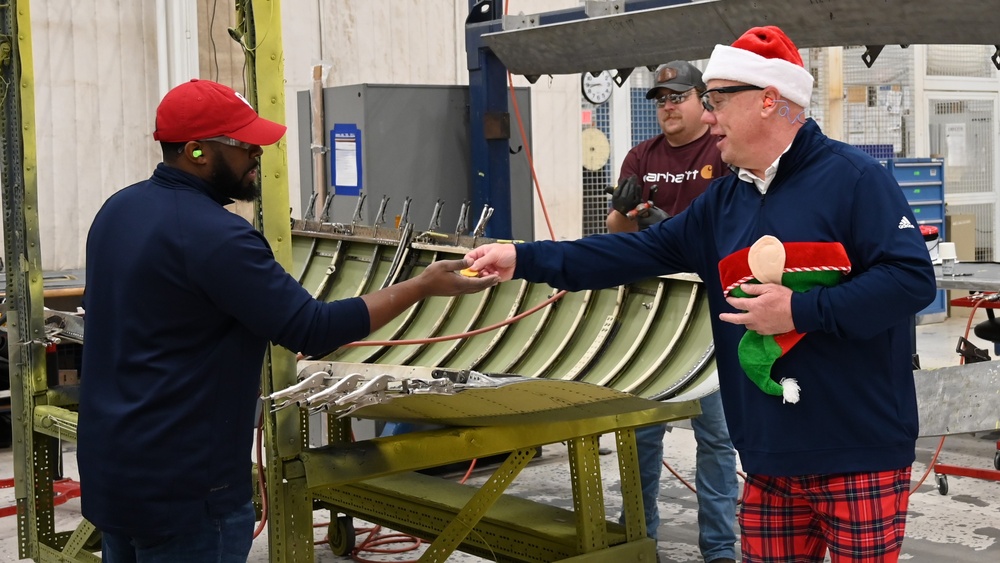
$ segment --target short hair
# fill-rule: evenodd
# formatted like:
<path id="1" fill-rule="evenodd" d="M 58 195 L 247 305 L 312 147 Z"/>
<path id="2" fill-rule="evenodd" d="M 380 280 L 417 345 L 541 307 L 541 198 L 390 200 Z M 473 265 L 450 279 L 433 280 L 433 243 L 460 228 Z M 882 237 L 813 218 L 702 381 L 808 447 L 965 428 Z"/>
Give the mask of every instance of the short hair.
<path id="1" fill-rule="evenodd" d="M 164 162 L 172 162 L 176 160 L 183 151 L 188 141 L 184 142 L 160 142 L 163 159 Z"/>

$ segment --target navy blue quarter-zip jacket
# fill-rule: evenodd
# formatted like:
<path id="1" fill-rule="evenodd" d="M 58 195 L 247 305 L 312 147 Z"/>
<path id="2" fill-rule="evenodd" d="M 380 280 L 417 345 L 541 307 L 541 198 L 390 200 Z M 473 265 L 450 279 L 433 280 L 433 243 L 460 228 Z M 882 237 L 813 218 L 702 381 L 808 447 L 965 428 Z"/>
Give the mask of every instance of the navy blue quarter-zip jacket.
<path id="1" fill-rule="evenodd" d="M 540 242 L 518 245 L 515 276 L 569 290 L 614 286 L 646 277 L 679 272 L 697 272 L 706 284 L 712 319 L 722 397 L 732 439 L 747 473 L 780 476 L 892 470 L 912 464 L 918 428 L 909 325 L 912 316 L 933 300 L 936 288 L 929 254 L 899 186 L 884 167 L 858 149 L 826 137 L 810 119 L 797 134 L 765 196 L 734 174 L 717 180 L 684 213 L 637 233 L 594 236 L 571 242 Z M 762 393 L 746 376 L 738 363 L 737 346 L 746 328 L 718 320 L 719 313 L 736 311 L 724 300 L 718 269 L 720 259 L 749 246 L 763 235 L 772 235 L 784 242 L 841 242 L 854 268 L 838 286 L 792 294 L 794 327 L 807 335 L 772 367 L 772 378 L 796 377 L 802 389 L 800 403 L 784 404 L 781 398 Z"/>
<path id="2" fill-rule="evenodd" d="M 214 193 L 212 187 L 196 177 L 161 163 L 149 179 L 121 190 L 109 198 L 95 218 L 87 242 L 85 340 L 82 365 L 78 449 L 83 515 L 101 530 L 141 537 L 163 537 L 203 527 L 205 522 L 248 502 L 251 497 L 251 446 L 262 362 L 268 341 L 309 354 L 324 353 L 369 334 L 369 312 L 360 297 L 326 304 L 315 300 L 276 261 L 264 237 L 245 220 L 222 207 L 229 201 Z"/>

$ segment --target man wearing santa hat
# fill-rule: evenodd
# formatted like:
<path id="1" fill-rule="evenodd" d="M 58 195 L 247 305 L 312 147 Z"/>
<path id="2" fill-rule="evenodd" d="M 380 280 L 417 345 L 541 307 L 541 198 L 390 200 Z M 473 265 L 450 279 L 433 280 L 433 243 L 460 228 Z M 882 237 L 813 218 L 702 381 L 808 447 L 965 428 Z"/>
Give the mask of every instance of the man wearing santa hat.
<path id="1" fill-rule="evenodd" d="M 833 561 L 897 561 L 903 536 L 918 424 L 907 321 L 928 300 L 934 287 L 928 254 L 917 243 L 919 233 L 898 187 L 881 165 L 854 148 L 824 136 L 815 122 L 805 117 L 814 81 L 791 40 L 776 26 L 752 28 L 729 46 L 717 45 L 704 74 L 708 89 L 702 94 L 703 120 L 718 137 L 723 160 L 739 169 L 737 178 L 719 185 L 720 204 L 734 208 L 758 204 L 757 220 L 738 236 L 774 235 L 783 242 L 795 242 L 794 268 L 787 268 L 785 250 L 781 249 L 776 283 L 741 284 L 743 298 L 727 297 L 731 310 L 718 315 L 728 333 L 745 329 L 738 354 L 743 370 L 752 379 L 770 373 L 770 381 L 753 381 L 762 390 L 776 380 L 779 384 L 771 396 L 794 397 L 795 404 L 754 405 L 761 396 L 737 374 L 727 369 L 722 385 L 727 411 L 738 411 L 729 421 L 747 476 L 740 516 L 744 561 L 822 561 L 828 549 Z M 833 270 L 843 283 L 791 290 L 802 277 Z M 735 280 L 721 267 L 723 291 Z M 764 347 L 760 335 L 781 346 Z"/>
<path id="2" fill-rule="evenodd" d="M 730 434 L 747 475 L 740 515 L 742 560 L 746 563 L 821 563 L 828 552 L 833 562 L 897 562 L 902 544 L 918 424 L 912 368 L 910 318 L 933 300 L 936 288 L 930 258 L 911 211 L 896 181 L 880 163 L 855 147 L 827 138 L 807 115 L 813 81 L 791 40 L 776 26 L 749 29 L 730 46 L 717 46 L 705 71 L 702 119 L 717 138 L 723 160 L 738 170 L 716 181 L 683 212 L 639 232 L 593 236 L 575 241 L 488 245 L 471 250 L 472 269 L 505 280 L 515 277 L 570 290 L 604 288 L 668 273 L 697 272 L 706 283 L 723 401 Z M 820 272 L 836 269 L 831 279 L 802 279 L 800 272 Z M 734 263 L 746 255 L 747 267 Z M 797 389 L 784 392 L 791 379 Z M 754 365 L 752 376 L 743 366 Z"/>

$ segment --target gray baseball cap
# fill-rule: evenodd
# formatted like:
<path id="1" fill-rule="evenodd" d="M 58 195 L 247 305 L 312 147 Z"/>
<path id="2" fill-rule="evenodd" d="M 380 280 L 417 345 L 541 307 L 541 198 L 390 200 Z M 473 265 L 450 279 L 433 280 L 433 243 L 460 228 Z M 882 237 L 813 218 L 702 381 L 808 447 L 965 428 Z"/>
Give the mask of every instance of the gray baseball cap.
<path id="1" fill-rule="evenodd" d="M 687 61 L 676 60 L 659 66 L 655 74 L 655 85 L 646 92 L 646 99 L 653 99 L 659 89 L 664 88 L 679 92 L 683 92 L 695 88 L 703 91 L 706 87 L 702 79 L 702 72 Z"/>

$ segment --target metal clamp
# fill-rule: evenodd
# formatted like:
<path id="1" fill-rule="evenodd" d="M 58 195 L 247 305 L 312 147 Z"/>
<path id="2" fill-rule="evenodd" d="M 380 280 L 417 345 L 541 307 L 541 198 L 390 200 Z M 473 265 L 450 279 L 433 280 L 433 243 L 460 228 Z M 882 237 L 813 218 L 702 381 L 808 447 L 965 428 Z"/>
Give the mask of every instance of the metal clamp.
<path id="1" fill-rule="evenodd" d="M 358 196 L 358 200 L 353 214 L 351 227 L 353 233 L 353 228 L 359 223 L 363 221 L 362 215 L 361 213 L 364 202 L 366 198 L 366 194 L 364 192 L 360 192 Z"/>
<path id="2" fill-rule="evenodd" d="M 455 232 L 457 235 L 461 235 L 468 230 L 468 217 L 470 202 L 464 200 L 460 208 L 459 216 Z"/>
<path id="3" fill-rule="evenodd" d="M 433 209 L 430 222 L 427 230 L 432 232 L 437 231 L 440 227 L 440 223 L 441 215 L 443 207 L 443 201 L 439 198 L 436 202 Z"/>
<path id="4" fill-rule="evenodd" d="M 485 204 L 480 217 L 473 232 L 473 236 L 480 237 L 484 235 L 486 227 L 495 209 L 487 204 Z"/>

